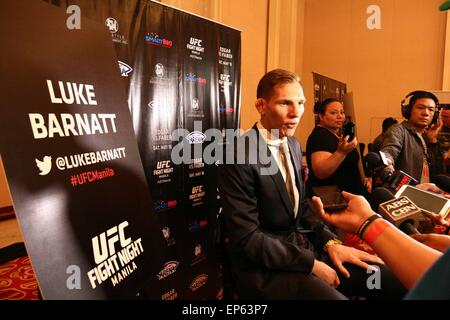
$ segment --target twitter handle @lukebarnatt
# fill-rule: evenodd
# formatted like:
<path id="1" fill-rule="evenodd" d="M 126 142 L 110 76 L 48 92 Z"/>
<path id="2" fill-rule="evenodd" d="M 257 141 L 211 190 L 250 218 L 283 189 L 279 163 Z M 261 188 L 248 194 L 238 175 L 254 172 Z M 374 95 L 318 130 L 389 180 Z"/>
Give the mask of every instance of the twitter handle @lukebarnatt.
<path id="1" fill-rule="evenodd" d="M 123 147 L 116 148 L 103 150 L 92 152 L 88 152 L 74 155 L 62 156 L 57 156 L 55 163 L 56 167 L 61 171 L 69 169 L 81 167 L 89 165 L 94 164 L 125 158 L 126 156 L 126 149 L 127 148 Z M 49 174 L 52 168 L 52 156 L 44 156 L 42 160 L 38 159 L 34 159 L 39 170 L 39 175 L 45 175 Z"/>

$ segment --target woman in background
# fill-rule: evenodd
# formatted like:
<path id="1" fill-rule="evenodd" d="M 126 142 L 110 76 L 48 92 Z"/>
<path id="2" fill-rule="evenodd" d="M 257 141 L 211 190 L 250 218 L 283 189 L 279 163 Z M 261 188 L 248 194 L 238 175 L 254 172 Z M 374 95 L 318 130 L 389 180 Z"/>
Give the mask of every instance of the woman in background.
<path id="1" fill-rule="evenodd" d="M 368 197 L 368 192 L 363 183 L 358 168 L 359 155 L 356 148 L 358 144 L 356 137 L 349 142 L 349 136 L 342 137 L 341 132 L 346 119 L 342 103 L 335 99 L 329 98 L 321 102 L 316 103 L 314 107 L 314 113 L 318 115 L 319 123 L 313 130 L 307 140 L 306 153 L 309 172 L 309 178 L 307 182 L 307 190 L 308 196 L 313 196 L 312 187 L 330 185 L 337 185 L 341 190 Z"/>

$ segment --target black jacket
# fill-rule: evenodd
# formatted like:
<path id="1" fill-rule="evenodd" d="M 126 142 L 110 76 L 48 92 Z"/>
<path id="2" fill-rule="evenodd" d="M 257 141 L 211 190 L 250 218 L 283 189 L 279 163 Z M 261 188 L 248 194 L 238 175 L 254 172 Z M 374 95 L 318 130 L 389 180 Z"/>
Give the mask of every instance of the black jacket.
<path id="1" fill-rule="evenodd" d="M 265 298 L 295 299 L 295 294 L 300 289 L 296 284 L 295 278 L 297 273 L 311 273 L 315 257 L 314 247 L 321 251 L 326 241 L 336 237 L 323 223 L 320 218 L 307 209 L 304 186 L 301 171 L 301 160 L 302 156 L 300 144 L 295 138 L 287 138 L 296 177 L 296 181 L 300 196 L 299 211 L 295 218 L 282 175 L 265 142 L 254 126 L 250 132 L 237 140 L 236 145 L 243 141 L 248 141 L 242 149 L 235 152 L 235 164 L 226 164 L 219 167 L 219 188 L 223 204 L 225 223 L 230 241 L 233 273 L 239 293 L 242 298 L 260 299 Z M 271 164 L 276 166 L 275 174 L 266 174 L 265 170 L 272 168 Z M 270 163 L 264 160 L 263 152 L 268 156 Z M 238 156 L 243 164 L 236 164 Z"/>
<path id="2" fill-rule="evenodd" d="M 403 121 L 405 122 L 391 126 L 385 134 L 385 136 L 381 150 L 394 162 L 395 169 L 404 171 L 420 181 L 423 165 L 424 147 L 418 135 L 408 121 Z M 445 173 L 445 168 L 443 158 L 438 143 L 429 143 L 423 135 L 426 142 L 428 155 L 430 160 L 429 164 L 430 172 L 430 180 L 432 182 L 435 175 Z"/>

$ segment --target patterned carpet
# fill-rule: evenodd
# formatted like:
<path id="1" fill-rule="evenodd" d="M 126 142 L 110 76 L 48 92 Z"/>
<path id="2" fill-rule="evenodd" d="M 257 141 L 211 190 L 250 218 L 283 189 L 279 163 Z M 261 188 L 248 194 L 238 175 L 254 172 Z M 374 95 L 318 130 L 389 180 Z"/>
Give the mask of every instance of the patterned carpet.
<path id="1" fill-rule="evenodd" d="M 38 292 L 38 284 L 23 243 L 17 243 L 0 250 L 0 300 L 37 300 L 41 299 Z M 347 234 L 344 238 L 344 244 L 373 254 L 373 249 L 363 241 L 355 234 Z M 440 229 L 436 228 L 435 232 L 439 233 Z"/>
<path id="2" fill-rule="evenodd" d="M 39 300 L 38 285 L 33 271 L 31 265 L 30 260 L 26 253 L 23 243 L 19 243 L 7 247 L 0 250 L 0 300 Z M 10 258 L 16 258 L 11 260 Z"/>

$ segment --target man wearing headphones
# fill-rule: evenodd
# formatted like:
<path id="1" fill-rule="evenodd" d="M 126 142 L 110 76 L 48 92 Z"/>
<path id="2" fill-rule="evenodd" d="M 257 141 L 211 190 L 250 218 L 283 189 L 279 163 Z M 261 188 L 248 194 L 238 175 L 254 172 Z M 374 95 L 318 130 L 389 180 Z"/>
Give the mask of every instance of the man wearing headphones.
<path id="1" fill-rule="evenodd" d="M 432 182 L 435 175 L 445 173 L 445 169 L 441 152 L 440 153 L 437 137 L 442 125 L 439 115 L 440 108 L 438 98 L 430 92 L 424 91 L 414 91 L 407 95 L 401 104 L 402 115 L 407 119 L 401 123 L 394 125 L 388 130 L 381 149 L 391 161 L 396 170 L 401 170 L 409 174 L 422 183 Z"/>

